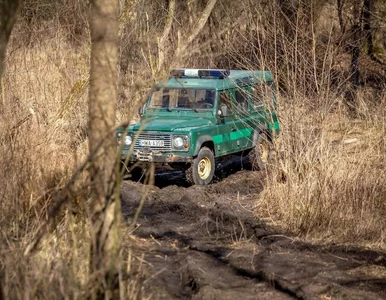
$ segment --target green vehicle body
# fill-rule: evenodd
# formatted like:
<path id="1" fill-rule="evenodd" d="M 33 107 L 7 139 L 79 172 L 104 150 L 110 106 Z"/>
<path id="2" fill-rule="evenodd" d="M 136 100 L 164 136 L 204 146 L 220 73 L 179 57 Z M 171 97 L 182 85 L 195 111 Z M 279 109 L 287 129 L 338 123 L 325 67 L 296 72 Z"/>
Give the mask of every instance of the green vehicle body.
<path id="1" fill-rule="evenodd" d="M 155 85 L 154 96 L 150 95 L 141 113 L 141 119 L 139 123 L 119 128 L 117 132 L 117 147 L 121 153 L 121 159 L 129 166 L 136 164 L 142 168 L 146 168 L 152 163 L 161 168 L 186 169 L 191 165 L 201 148 L 206 147 L 212 151 L 214 158 L 218 159 L 247 152 L 256 146 L 256 139 L 258 135 L 264 134 L 271 139 L 279 134 L 280 128 L 277 116 L 277 105 L 275 95 L 275 88 L 271 73 L 266 71 L 230 70 L 227 76 L 213 77 L 209 76 L 197 77 L 184 77 L 172 76 L 168 79 Z M 152 99 L 157 99 L 156 92 L 163 96 L 178 92 L 178 101 L 182 100 L 180 95 L 192 94 L 195 100 L 200 95 L 210 95 L 210 104 L 194 102 L 195 106 L 175 107 L 168 104 L 166 108 L 153 105 Z M 174 140 L 179 136 L 183 141 L 183 147 L 177 149 L 174 145 Z M 122 141 L 129 135 L 132 141 L 131 145 L 127 145 Z"/>

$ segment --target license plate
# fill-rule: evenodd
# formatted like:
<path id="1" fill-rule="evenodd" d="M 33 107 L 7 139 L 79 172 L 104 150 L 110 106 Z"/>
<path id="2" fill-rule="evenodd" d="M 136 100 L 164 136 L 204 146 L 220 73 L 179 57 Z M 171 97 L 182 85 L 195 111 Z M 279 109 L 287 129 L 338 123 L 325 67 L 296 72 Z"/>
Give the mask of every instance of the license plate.
<path id="1" fill-rule="evenodd" d="M 162 140 L 139 140 L 139 146 L 148 146 L 152 147 L 150 146 L 157 147 L 164 147 L 164 141 Z"/>

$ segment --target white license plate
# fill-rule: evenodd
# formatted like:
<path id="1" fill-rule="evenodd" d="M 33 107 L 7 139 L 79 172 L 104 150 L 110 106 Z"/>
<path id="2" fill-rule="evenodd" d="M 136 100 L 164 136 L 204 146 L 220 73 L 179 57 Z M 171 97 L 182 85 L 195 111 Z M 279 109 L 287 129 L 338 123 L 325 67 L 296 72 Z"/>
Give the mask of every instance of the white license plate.
<path id="1" fill-rule="evenodd" d="M 149 146 L 160 147 L 164 147 L 164 141 L 162 140 L 139 140 L 139 146 Z"/>

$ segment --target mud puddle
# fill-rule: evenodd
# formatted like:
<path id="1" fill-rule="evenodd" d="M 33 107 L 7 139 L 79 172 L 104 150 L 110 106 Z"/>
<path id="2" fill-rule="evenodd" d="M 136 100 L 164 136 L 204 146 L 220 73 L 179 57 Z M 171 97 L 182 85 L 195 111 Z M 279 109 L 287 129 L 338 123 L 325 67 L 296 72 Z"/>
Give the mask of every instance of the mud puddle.
<path id="1" fill-rule="evenodd" d="M 237 165 L 216 183 L 204 187 L 200 186 L 187 187 L 180 172 L 164 172 L 156 176 L 156 182 L 159 186 L 147 186 L 140 183 L 127 181 L 122 184 L 122 209 L 125 220 L 129 224 L 135 221 L 135 228 L 131 233 L 138 242 L 133 250 L 134 256 L 132 270 L 141 271 L 141 295 L 157 299 L 367 299 L 386 299 L 386 253 L 354 248 L 348 249 L 334 246 L 328 247 L 302 243 L 273 230 L 253 215 L 254 206 L 263 187 L 263 174 L 247 171 Z M 145 193 L 144 203 L 138 219 L 134 220 L 134 216 Z"/>

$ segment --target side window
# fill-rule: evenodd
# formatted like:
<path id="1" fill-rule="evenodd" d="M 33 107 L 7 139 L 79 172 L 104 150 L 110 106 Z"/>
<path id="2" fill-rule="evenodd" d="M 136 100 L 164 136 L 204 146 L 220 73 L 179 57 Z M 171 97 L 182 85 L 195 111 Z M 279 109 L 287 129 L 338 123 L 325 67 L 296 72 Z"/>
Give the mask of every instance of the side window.
<path id="1" fill-rule="evenodd" d="M 253 108 L 256 108 L 263 105 L 263 99 L 264 95 L 263 91 L 262 86 L 260 83 L 258 86 L 252 86 L 252 104 Z"/>
<path id="2" fill-rule="evenodd" d="M 272 90 L 272 87 L 268 84 L 270 83 L 266 84 L 263 83 L 252 87 L 252 100 L 253 108 L 256 108 L 263 105 L 270 108 L 274 99 L 274 94 Z"/>
<path id="3" fill-rule="evenodd" d="M 225 106 L 227 107 L 227 111 L 230 116 L 233 112 L 233 109 L 231 93 L 229 92 L 223 92 L 219 94 L 219 108 L 220 110 L 221 106 Z"/>
<path id="4" fill-rule="evenodd" d="M 269 107 L 270 111 L 274 111 L 276 106 L 276 98 L 275 88 L 272 82 L 268 82 L 266 86 L 266 96 L 267 106 Z"/>
<path id="5" fill-rule="evenodd" d="M 236 104 L 236 109 L 238 113 L 245 113 L 247 112 L 249 108 L 248 101 L 249 94 L 245 87 L 244 88 L 240 88 L 236 90 L 235 94 Z"/>

